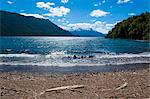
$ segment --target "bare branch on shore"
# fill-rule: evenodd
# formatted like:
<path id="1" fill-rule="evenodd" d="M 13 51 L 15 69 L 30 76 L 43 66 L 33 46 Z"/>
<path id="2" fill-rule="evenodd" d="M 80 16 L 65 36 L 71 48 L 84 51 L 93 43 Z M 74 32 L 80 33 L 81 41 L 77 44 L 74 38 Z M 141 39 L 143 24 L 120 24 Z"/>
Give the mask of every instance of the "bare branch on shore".
<path id="1" fill-rule="evenodd" d="M 72 86 L 65 86 L 59 87 L 48 89 L 40 93 L 40 95 L 45 94 L 43 93 L 49 92 L 61 90 L 71 89 L 69 90 L 80 88 L 84 88 L 84 85 L 74 85 Z"/>
<path id="2" fill-rule="evenodd" d="M 128 84 L 126 81 L 125 83 L 115 89 L 115 90 L 119 90 L 127 86 Z"/>

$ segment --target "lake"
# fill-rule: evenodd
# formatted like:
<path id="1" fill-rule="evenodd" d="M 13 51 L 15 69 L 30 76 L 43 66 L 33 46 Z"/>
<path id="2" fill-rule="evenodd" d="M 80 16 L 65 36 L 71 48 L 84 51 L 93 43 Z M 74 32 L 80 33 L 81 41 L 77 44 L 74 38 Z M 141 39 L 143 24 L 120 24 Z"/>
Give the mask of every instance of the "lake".
<path id="1" fill-rule="evenodd" d="M 64 67 L 85 66 L 104 66 L 132 64 L 143 63 L 150 63 L 150 42 L 146 41 L 125 40 L 119 39 L 108 39 L 100 37 L 10 37 L 4 36 L 6 37 L 0 37 L 0 65 L 3 66 L 47 66 L 51 67 L 49 66 L 55 67 L 53 66 Z"/>

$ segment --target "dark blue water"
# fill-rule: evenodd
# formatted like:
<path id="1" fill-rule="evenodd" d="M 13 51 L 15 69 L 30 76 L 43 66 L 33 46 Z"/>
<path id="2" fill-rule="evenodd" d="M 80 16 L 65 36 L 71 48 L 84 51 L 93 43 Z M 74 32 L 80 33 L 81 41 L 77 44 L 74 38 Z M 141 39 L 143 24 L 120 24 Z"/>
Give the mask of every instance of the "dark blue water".
<path id="1" fill-rule="evenodd" d="M 0 53 L 7 53 L 5 52 L 9 49 L 13 50 L 8 53 L 20 53 L 25 52 L 37 54 L 47 54 L 51 52 L 66 51 L 69 53 L 75 52 L 78 53 L 82 54 L 85 53 L 105 53 L 109 52 L 120 53 L 136 53 L 149 52 L 150 50 L 150 42 L 138 41 L 131 40 L 113 39 L 108 39 L 96 37 L 91 37 L 93 38 L 87 37 L 0 37 L 0 45 L 1 43 L 0 49 Z"/>
<path id="2" fill-rule="evenodd" d="M 149 63 L 150 61 L 150 42 L 144 41 L 127 40 L 115 39 L 108 39 L 97 37 L 45 37 L 0 37 L 0 64 L 3 65 L 26 65 L 47 66 L 66 66 L 88 66 L 95 66 L 121 64 L 143 63 Z"/>

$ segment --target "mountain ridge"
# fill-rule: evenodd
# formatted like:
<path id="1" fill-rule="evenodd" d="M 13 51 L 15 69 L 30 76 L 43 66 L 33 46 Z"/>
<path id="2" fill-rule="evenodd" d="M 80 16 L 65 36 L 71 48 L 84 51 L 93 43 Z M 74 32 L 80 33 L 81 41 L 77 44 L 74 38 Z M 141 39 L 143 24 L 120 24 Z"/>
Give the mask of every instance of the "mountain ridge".
<path id="1" fill-rule="evenodd" d="M 106 35 L 100 32 L 95 31 L 91 29 L 92 30 L 85 30 L 82 29 L 78 30 L 70 31 L 72 34 L 80 37 L 104 37 Z"/>
<path id="2" fill-rule="evenodd" d="M 1 28 L 0 35 L 3 36 L 74 36 L 69 32 L 67 31 L 62 29 L 47 19 L 41 19 L 30 16 L 27 16 L 21 15 L 17 13 L 2 11 L 0 11 L 0 18 L 1 22 L 0 26 Z"/>

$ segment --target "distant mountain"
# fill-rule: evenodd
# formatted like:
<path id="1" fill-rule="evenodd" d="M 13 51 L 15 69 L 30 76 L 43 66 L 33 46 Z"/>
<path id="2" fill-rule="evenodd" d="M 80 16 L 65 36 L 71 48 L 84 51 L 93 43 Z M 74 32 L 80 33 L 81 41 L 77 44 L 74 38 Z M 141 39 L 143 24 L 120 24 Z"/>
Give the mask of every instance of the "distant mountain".
<path id="1" fill-rule="evenodd" d="M 105 35 L 99 32 L 91 30 L 77 30 L 73 31 L 70 31 L 72 34 L 80 37 L 104 37 Z"/>
<path id="2" fill-rule="evenodd" d="M 1 26 L 0 31 L 0 35 L 3 36 L 74 36 L 71 33 L 60 28 L 56 25 L 51 22 L 47 19 L 41 19 L 30 16 L 24 16 L 16 13 L 12 13 L 3 11 L 0 11 L 0 21 L 1 19 L 0 28 Z"/>
<path id="3" fill-rule="evenodd" d="M 149 12 L 145 12 L 147 13 L 144 13 L 138 16 L 133 16 L 119 23 L 110 31 L 109 32 L 106 37 L 107 38 L 115 38 L 130 39 L 145 40 L 150 40 L 150 14 Z"/>

